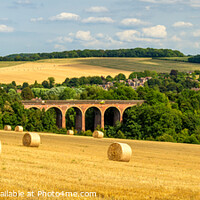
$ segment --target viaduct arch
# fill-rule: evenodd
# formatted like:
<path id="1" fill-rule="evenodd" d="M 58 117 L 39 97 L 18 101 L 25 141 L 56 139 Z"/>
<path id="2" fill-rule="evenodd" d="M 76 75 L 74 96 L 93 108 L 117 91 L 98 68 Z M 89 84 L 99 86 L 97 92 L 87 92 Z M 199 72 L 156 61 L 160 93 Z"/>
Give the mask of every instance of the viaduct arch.
<path id="1" fill-rule="evenodd" d="M 36 108 L 40 109 L 40 110 L 44 109 L 46 111 L 52 108 L 55 108 L 57 115 L 57 124 L 59 128 L 66 128 L 66 122 L 65 117 L 67 110 L 71 108 L 75 108 L 77 112 L 76 117 L 76 129 L 85 131 L 85 124 L 86 126 L 85 118 L 87 110 L 93 107 L 100 111 L 100 116 L 97 111 L 96 113 L 95 114 L 94 127 L 98 125 L 99 124 L 103 129 L 105 124 L 104 118 L 107 111 L 111 108 L 113 109 L 113 125 L 117 120 L 122 121 L 123 119 L 123 115 L 126 109 L 133 106 L 140 105 L 144 103 L 144 100 L 48 100 L 44 101 L 38 100 L 26 100 L 21 102 L 24 105 L 25 109 Z"/>

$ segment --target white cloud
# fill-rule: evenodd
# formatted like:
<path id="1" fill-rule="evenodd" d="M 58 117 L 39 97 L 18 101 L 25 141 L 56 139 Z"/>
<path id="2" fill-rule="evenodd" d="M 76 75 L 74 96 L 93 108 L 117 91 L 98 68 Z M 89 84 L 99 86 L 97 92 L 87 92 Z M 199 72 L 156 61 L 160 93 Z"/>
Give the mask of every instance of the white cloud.
<path id="1" fill-rule="evenodd" d="M 158 4 L 177 4 L 181 5 L 179 4 L 187 5 L 194 8 L 200 8 L 200 1 L 198 0 L 140 0 L 140 1 L 149 3 Z"/>
<path id="2" fill-rule="evenodd" d="M 105 46 L 107 42 L 109 46 L 112 45 L 120 45 L 124 43 L 121 41 L 117 41 L 112 38 L 113 37 L 107 36 L 105 38 Z"/>
<path id="3" fill-rule="evenodd" d="M 97 36 L 97 38 L 104 38 L 104 34 L 103 33 L 99 33 L 95 36 Z"/>
<path id="4" fill-rule="evenodd" d="M 196 4 L 198 3 L 194 4 L 191 4 L 191 7 L 198 8 L 200 8 L 200 4 Z"/>
<path id="5" fill-rule="evenodd" d="M 73 13 L 69 13 L 63 12 L 59 14 L 50 18 L 50 20 L 54 21 L 59 20 L 79 20 L 80 16 L 79 18 L 79 15 Z"/>
<path id="6" fill-rule="evenodd" d="M 195 42 L 194 45 L 195 48 L 200 48 L 200 42 Z"/>
<path id="7" fill-rule="evenodd" d="M 6 25 L 1 24 L 0 27 L 0 32 L 13 32 L 14 30 L 15 29 Z"/>
<path id="8" fill-rule="evenodd" d="M 113 38 L 108 35 L 106 35 L 102 33 L 98 33 L 93 36 L 90 31 L 79 31 L 75 33 L 69 33 L 68 36 L 60 36 L 55 39 L 47 41 L 50 43 L 54 43 L 54 47 L 55 49 L 64 50 L 67 48 L 64 46 L 66 43 L 73 42 L 73 44 L 78 44 L 88 48 L 94 48 L 96 49 L 101 48 L 116 47 L 118 48 L 123 45 L 123 42 L 121 41 L 114 40 Z"/>
<path id="9" fill-rule="evenodd" d="M 65 46 L 64 45 L 56 44 L 55 43 L 54 48 L 62 51 L 66 50 Z"/>
<path id="10" fill-rule="evenodd" d="M 20 7 L 24 7 L 33 8 L 37 8 L 37 4 L 32 2 L 33 1 L 27 0 L 17 0 L 13 2 L 14 6 L 17 7 L 15 6 Z"/>
<path id="11" fill-rule="evenodd" d="M 195 37 L 200 37 L 200 29 L 195 31 L 193 33 L 194 38 Z"/>
<path id="12" fill-rule="evenodd" d="M 139 31 L 133 30 L 124 30 L 126 31 L 118 32 L 117 31 L 116 35 L 119 39 L 120 41 L 129 42 L 139 41 L 142 42 L 160 42 L 160 40 L 158 39 L 146 38 L 142 37 L 142 35 Z"/>
<path id="13" fill-rule="evenodd" d="M 192 27 L 193 25 L 193 24 L 189 22 L 179 21 L 180 22 L 175 22 L 173 25 L 173 27 Z"/>
<path id="14" fill-rule="evenodd" d="M 68 37 L 74 37 L 75 34 L 71 32 L 72 33 L 67 34 L 70 36 Z"/>
<path id="15" fill-rule="evenodd" d="M 78 31 L 75 36 L 77 40 L 78 39 L 84 41 L 90 41 L 95 39 L 91 36 L 91 35 L 90 31 Z"/>
<path id="16" fill-rule="evenodd" d="M 58 40 L 60 43 L 71 42 L 69 43 L 73 42 L 73 39 L 69 37 L 58 37 Z"/>
<path id="17" fill-rule="evenodd" d="M 58 37 L 52 40 L 47 41 L 51 43 L 54 42 L 64 44 L 65 43 L 69 43 L 73 42 L 73 39 L 71 37 L 65 36 L 62 36 Z"/>
<path id="18" fill-rule="evenodd" d="M 83 43 L 82 42 L 83 46 L 92 48 L 94 47 L 96 49 L 101 48 L 105 48 L 106 46 L 106 48 L 115 46 L 119 48 L 119 46 L 120 46 L 124 43 L 121 41 L 117 41 L 113 39 L 113 38 L 107 35 L 103 35 L 100 33 L 98 34 L 96 34 L 102 36 L 102 37 L 98 39 L 94 38 L 92 41 L 88 41 Z"/>
<path id="19" fill-rule="evenodd" d="M 146 6 L 145 8 L 148 12 L 151 8 L 150 6 Z"/>
<path id="20" fill-rule="evenodd" d="M 114 21 L 112 18 L 108 17 L 88 17 L 90 18 L 83 19 L 82 22 L 87 23 L 113 23 Z"/>
<path id="21" fill-rule="evenodd" d="M 43 21 L 44 19 L 41 17 L 37 17 L 39 18 L 31 18 L 30 21 L 33 22 Z"/>
<path id="22" fill-rule="evenodd" d="M 142 29 L 143 33 L 146 37 L 159 38 L 165 38 L 167 35 L 166 27 L 162 25 L 159 25 L 151 27 L 147 28 L 144 28 Z"/>
<path id="23" fill-rule="evenodd" d="M 182 2 L 184 0 L 141 0 L 139 1 L 145 2 L 154 3 L 167 4 L 171 4 L 179 2 Z"/>
<path id="24" fill-rule="evenodd" d="M 104 12 L 108 12 L 108 9 L 106 7 L 100 6 L 99 7 L 97 6 L 93 7 L 91 7 L 86 10 L 87 12 L 96 13 Z"/>
<path id="25" fill-rule="evenodd" d="M 175 35 L 171 37 L 171 41 L 177 42 L 181 41 L 181 38 L 180 38 Z"/>
<path id="26" fill-rule="evenodd" d="M 132 42 L 133 43 L 140 42 L 144 42 L 145 44 L 149 43 L 152 44 L 161 45 L 161 43 L 160 39 L 152 38 L 145 38 L 142 33 L 136 30 L 126 30 L 121 32 L 117 32 L 115 35 L 116 39 L 115 39 L 109 35 L 105 34 L 102 33 L 102 32 L 94 34 L 94 36 L 90 31 L 86 31 L 80 30 L 78 32 L 74 33 L 70 33 L 66 36 L 57 37 L 56 39 L 50 41 L 48 42 L 52 42 L 55 44 L 55 48 L 62 50 L 64 50 L 65 46 L 64 47 L 65 44 L 70 42 L 74 45 L 77 45 L 88 48 L 96 48 L 94 49 L 108 48 L 112 47 L 113 48 L 123 48 L 126 46 L 130 46 Z"/>
<path id="27" fill-rule="evenodd" d="M 200 8 L 200 1 L 198 0 L 141 0 L 139 1 L 146 2 L 156 4 L 177 4 L 181 5 L 179 4 L 187 5 L 194 8 Z"/>
<path id="28" fill-rule="evenodd" d="M 6 18 L 0 18 L 0 21 L 8 21 L 10 19 Z"/>
<path id="29" fill-rule="evenodd" d="M 180 36 L 184 37 L 185 35 L 186 37 L 186 33 L 187 32 L 184 31 L 180 32 Z"/>
<path id="30" fill-rule="evenodd" d="M 128 26 L 132 26 L 137 25 L 135 26 L 140 25 L 147 25 L 148 23 L 143 21 L 139 19 L 133 18 L 125 18 L 127 19 L 123 19 L 121 22 L 123 25 Z"/>
<path id="31" fill-rule="evenodd" d="M 31 4 L 31 1 L 29 0 L 20 0 L 16 1 L 16 4 L 23 5 L 27 5 Z"/>
<path id="32" fill-rule="evenodd" d="M 131 42 L 135 40 L 139 40 L 137 39 L 140 35 L 140 33 L 138 31 L 134 30 L 124 30 L 126 31 L 118 32 L 116 33 L 117 37 L 122 41 L 129 42 Z"/>
<path id="33" fill-rule="evenodd" d="M 198 0 L 190 0 L 189 2 L 190 6 L 196 8 L 200 8 L 200 1 Z"/>

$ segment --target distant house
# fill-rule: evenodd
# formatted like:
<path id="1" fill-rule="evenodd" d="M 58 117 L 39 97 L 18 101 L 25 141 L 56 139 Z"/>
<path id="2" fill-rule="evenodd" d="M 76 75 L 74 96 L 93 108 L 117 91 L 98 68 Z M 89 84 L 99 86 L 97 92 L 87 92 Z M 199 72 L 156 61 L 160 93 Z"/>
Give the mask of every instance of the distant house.
<path id="1" fill-rule="evenodd" d="M 200 91 L 200 88 L 191 88 L 191 90 L 196 91 Z"/>
<path id="2" fill-rule="evenodd" d="M 21 93 L 23 91 L 21 89 L 17 89 L 17 93 Z"/>
<path id="3" fill-rule="evenodd" d="M 119 80 L 120 83 L 125 83 L 125 81 L 123 80 Z"/>
<path id="4" fill-rule="evenodd" d="M 42 101 L 41 97 L 37 98 L 39 97 L 37 97 L 30 100 L 37 101 Z"/>
<path id="5" fill-rule="evenodd" d="M 146 78 L 141 78 L 139 79 L 140 83 L 144 83 L 143 84 L 147 81 Z"/>
<path id="6" fill-rule="evenodd" d="M 107 85 L 111 87 L 115 84 L 112 82 L 107 82 Z"/>
<path id="7" fill-rule="evenodd" d="M 139 78 L 127 79 L 126 81 L 122 80 L 119 80 L 119 83 L 125 83 L 132 87 L 132 88 L 137 89 L 137 87 L 141 86 L 142 87 L 145 85 L 143 84 L 152 78 L 153 77 L 140 77 L 142 78 L 137 79 Z M 106 90 L 110 89 L 109 88 L 114 86 L 114 83 L 117 81 L 113 81 L 111 82 L 107 82 L 107 83 L 103 85 L 98 85 L 101 87 Z"/>
<path id="8" fill-rule="evenodd" d="M 151 77 L 145 77 L 147 81 L 153 78 Z"/>
<path id="9" fill-rule="evenodd" d="M 186 73 L 190 74 L 194 73 L 194 71 L 189 71 Z"/>

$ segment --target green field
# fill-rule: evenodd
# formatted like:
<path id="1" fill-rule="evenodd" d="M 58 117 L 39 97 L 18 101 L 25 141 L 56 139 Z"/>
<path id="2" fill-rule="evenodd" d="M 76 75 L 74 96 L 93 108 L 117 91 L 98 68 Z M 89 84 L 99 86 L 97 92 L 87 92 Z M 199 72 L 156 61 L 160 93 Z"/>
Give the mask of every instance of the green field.
<path id="1" fill-rule="evenodd" d="M 200 70 L 200 64 L 187 62 L 187 61 L 189 57 L 171 57 L 167 58 L 158 58 L 154 59 L 150 58 L 80 58 L 58 59 L 54 59 L 40 60 L 32 62 L 9 62 L 11 61 L 5 62 L 0 62 L 0 68 L 2 68 L 14 66 L 22 64 L 42 64 L 46 64 L 47 66 L 50 64 L 58 65 L 66 68 L 66 64 L 74 66 L 75 71 L 77 66 L 81 66 L 84 65 L 85 69 L 89 66 L 94 66 L 94 70 L 96 66 L 100 67 L 104 67 L 110 69 L 122 70 L 132 72 L 136 71 L 137 72 L 147 70 L 153 70 L 159 72 L 169 72 L 173 69 L 175 69 L 179 71 L 183 71 Z M 84 70 L 84 68 L 81 69 Z"/>
<path id="2" fill-rule="evenodd" d="M 137 72 L 147 70 L 153 70 L 159 72 L 169 72 L 173 69 L 175 69 L 179 71 L 183 71 L 200 70 L 200 64 L 190 63 L 186 62 L 174 61 L 175 58 L 171 58 L 168 60 L 164 60 L 148 58 L 94 58 L 92 59 L 82 59 L 78 60 L 83 64 L 97 66 L 105 67 L 108 68 L 124 70 L 129 71 L 135 71 Z"/>
<path id="3" fill-rule="evenodd" d="M 2 68 L 14 66 L 19 65 L 24 63 L 26 62 L 12 61 L 0 61 L 0 68 Z"/>
<path id="4" fill-rule="evenodd" d="M 156 58 L 154 59 L 163 60 L 168 60 L 182 62 L 188 62 L 188 59 L 192 56 L 189 56 L 185 57 L 162 57 Z"/>

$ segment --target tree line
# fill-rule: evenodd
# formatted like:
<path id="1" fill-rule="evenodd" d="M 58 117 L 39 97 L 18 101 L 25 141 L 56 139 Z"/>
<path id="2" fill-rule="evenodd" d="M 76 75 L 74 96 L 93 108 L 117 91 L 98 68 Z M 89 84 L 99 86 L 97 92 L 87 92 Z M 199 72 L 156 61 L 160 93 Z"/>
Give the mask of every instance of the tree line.
<path id="1" fill-rule="evenodd" d="M 60 87 L 61 91 L 63 87 L 68 87 L 73 88 L 78 92 L 80 91 L 82 87 L 86 87 L 88 85 L 101 85 L 106 84 L 110 82 L 113 82 L 113 86 L 116 87 L 119 85 L 119 80 L 123 80 L 125 81 L 128 79 L 138 78 L 145 77 L 156 77 L 159 75 L 154 71 L 145 70 L 144 72 L 133 72 L 127 77 L 122 73 L 120 73 L 114 77 L 113 77 L 109 75 L 105 77 L 103 76 L 86 76 L 88 77 L 83 76 L 79 78 L 74 77 L 72 78 L 68 78 L 68 77 L 64 80 L 62 84 L 55 83 L 55 79 L 54 77 L 50 77 L 49 76 L 47 80 L 42 81 L 42 83 L 37 83 L 39 82 L 35 81 L 34 84 L 30 84 L 27 82 L 25 82 L 21 85 L 17 85 L 15 81 L 10 82 L 12 83 L 6 84 L 0 83 L 0 87 L 5 88 L 3 89 L 7 92 L 13 93 L 13 94 L 19 89 L 21 90 L 27 87 L 32 88 L 30 89 L 37 88 L 41 88 L 41 91 L 46 92 L 50 91 L 47 89 L 56 88 L 51 90 L 55 91 Z"/>
<path id="2" fill-rule="evenodd" d="M 48 88 L 44 88 L 41 84 L 35 83 L 31 86 L 25 84 L 21 94 L 15 92 L 18 86 L 13 83 L 10 89 L 6 88 L 0 89 L 0 128 L 7 124 L 14 126 L 19 125 L 24 126 L 25 130 L 32 131 L 38 131 L 62 133 L 66 133 L 66 129 L 58 129 L 56 122 L 56 112 L 53 108 L 46 112 L 32 109 L 26 111 L 21 103 L 21 99 L 30 99 L 34 97 L 42 97 L 42 99 L 89 99 L 93 100 L 97 99 L 102 100 L 110 99 L 127 100 L 145 100 L 144 104 L 140 106 L 135 106 L 125 111 L 123 123 L 118 122 L 113 126 L 106 122 L 104 132 L 106 137 L 112 137 L 132 139 L 178 142 L 191 143 L 200 144 L 200 102 L 199 79 L 200 71 L 196 70 L 191 74 L 172 70 L 168 73 L 142 72 L 146 74 L 152 73 L 153 78 L 147 81 L 143 87 L 138 87 L 136 90 L 126 84 L 126 82 L 121 83 L 117 80 L 115 85 L 106 90 L 99 86 L 94 84 L 80 85 L 72 87 L 68 85 L 56 85 L 52 77 L 47 80 L 48 84 Z M 66 115 L 67 129 L 75 128 L 75 121 L 76 111 L 72 108 Z M 92 111 L 87 114 L 87 123 L 92 125 L 94 117 Z M 79 132 L 78 135 L 91 135 L 92 133 L 88 124 L 89 129 L 85 132 Z M 121 73 L 117 78 L 125 78 Z M 135 77 L 135 72 L 131 75 Z"/>
<path id="3" fill-rule="evenodd" d="M 200 55 L 195 55 L 197 56 L 193 56 L 189 58 L 188 57 L 188 62 L 196 63 L 200 63 Z"/>
<path id="4" fill-rule="evenodd" d="M 42 59 L 70 58 L 74 58 L 95 57 L 182 57 L 185 55 L 184 54 L 177 50 L 168 49 L 164 49 L 144 48 L 135 48 L 131 49 L 126 49 L 106 50 L 101 50 L 103 49 L 97 50 L 86 49 L 84 50 L 75 50 L 59 52 L 45 53 L 28 53 L 14 54 L 2 57 L 0 57 L 0 61 L 34 61 Z"/>

